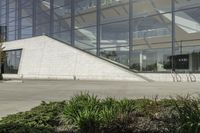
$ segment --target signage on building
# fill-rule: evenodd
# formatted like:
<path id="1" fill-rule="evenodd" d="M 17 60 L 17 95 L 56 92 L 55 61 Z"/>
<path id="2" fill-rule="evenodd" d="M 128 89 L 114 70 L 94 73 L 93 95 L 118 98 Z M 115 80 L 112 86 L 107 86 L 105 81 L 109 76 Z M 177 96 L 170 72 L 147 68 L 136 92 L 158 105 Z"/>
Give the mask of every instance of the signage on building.
<path id="1" fill-rule="evenodd" d="M 189 69 L 189 54 L 184 54 L 186 55 L 175 55 L 174 58 L 174 63 L 175 69 Z M 167 60 L 164 65 L 164 68 L 167 69 L 172 69 L 172 56 L 168 56 L 167 59 Z"/>

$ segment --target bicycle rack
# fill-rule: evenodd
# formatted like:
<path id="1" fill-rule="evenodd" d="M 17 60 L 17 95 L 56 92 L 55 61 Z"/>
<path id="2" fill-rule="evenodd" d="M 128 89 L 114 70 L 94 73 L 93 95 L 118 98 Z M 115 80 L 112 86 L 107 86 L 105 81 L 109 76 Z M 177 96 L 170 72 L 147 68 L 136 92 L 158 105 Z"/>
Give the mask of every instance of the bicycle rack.
<path id="1" fill-rule="evenodd" d="M 185 73 L 186 76 L 187 82 L 190 82 L 190 78 L 189 73 L 188 74 L 186 70 Z"/>
<path id="2" fill-rule="evenodd" d="M 172 79 L 173 77 L 173 82 L 182 82 L 182 78 L 179 74 L 174 71 L 171 71 Z"/>
<path id="3" fill-rule="evenodd" d="M 197 82 L 197 80 L 196 76 L 192 73 L 188 72 L 189 73 L 185 72 L 187 80 L 187 82 Z"/>
<path id="4" fill-rule="evenodd" d="M 192 82 L 196 82 L 197 80 L 195 75 L 191 73 L 189 73 L 190 81 Z"/>

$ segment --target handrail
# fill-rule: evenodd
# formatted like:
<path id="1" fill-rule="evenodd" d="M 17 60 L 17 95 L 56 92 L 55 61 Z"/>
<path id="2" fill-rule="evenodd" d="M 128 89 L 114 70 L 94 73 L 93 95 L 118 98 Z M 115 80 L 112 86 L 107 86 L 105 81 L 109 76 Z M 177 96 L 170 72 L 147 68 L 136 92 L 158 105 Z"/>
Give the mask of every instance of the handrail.
<path id="1" fill-rule="evenodd" d="M 189 73 L 190 81 L 192 82 L 196 82 L 197 80 L 195 75 L 191 73 Z"/>
<path id="2" fill-rule="evenodd" d="M 196 76 L 192 73 L 190 72 L 186 73 L 186 70 L 185 72 L 187 79 L 188 82 L 197 82 L 197 80 Z"/>
<path id="3" fill-rule="evenodd" d="M 182 82 L 182 77 L 177 73 L 176 72 L 177 82 Z"/>
<path id="4" fill-rule="evenodd" d="M 185 70 L 186 79 L 187 77 L 187 82 L 190 82 L 190 78 L 189 73 L 188 74 Z"/>
<path id="5" fill-rule="evenodd" d="M 176 82 L 175 75 L 174 77 L 174 73 L 175 72 L 171 71 L 171 75 L 173 79 L 173 82 Z"/>
<path id="6" fill-rule="evenodd" d="M 182 82 L 182 78 L 179 74 L 174 71 L 171 71 L 172 76 L 173 78 L 173 82 Z"/>

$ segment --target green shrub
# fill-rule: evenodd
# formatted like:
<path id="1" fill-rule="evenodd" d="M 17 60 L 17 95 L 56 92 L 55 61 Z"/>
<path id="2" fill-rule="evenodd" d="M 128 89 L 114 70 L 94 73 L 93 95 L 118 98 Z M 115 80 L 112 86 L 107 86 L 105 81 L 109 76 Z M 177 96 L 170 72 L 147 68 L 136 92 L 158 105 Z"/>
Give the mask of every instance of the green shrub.
<path id="1" fill-rule="evenodd" d="M 185 98 L 179 97 L 176 103 L 176 107 L 175 109 L 177 112 L 178 113 L 177 122 L 180 123 L 179 132 L 180 133 L 200 133 L 200 100 L 195 98 L 187 97 Z"/>
<path id="2" fill-rule="evenodd" d="M 65 107 L 64 112 L 64 116 L 68 121 L 68 123 L 74 125 L 77 129 L 78 131 L 82 133 L 89 132 L 96 132 L 97 128 L 98 130 L 100 125 L 99 118 L 99 110 L 100 100 L 94 95 L 92 96 L 87 93 L 87 94 L 80 93 L 82 94 L 74 96 L 70 101 L 69 101 Z"/>
<path id="3" fill-rule="evenodd" d="M 36 132 L 36 133 L 41 131 L 46 132 L 52 132 L 58 125 L 59 127 L 59 118 L 62 111 L 65 103 L 63 102 L 57 103 L 59 102 L 52 102 L 48 104 L 44 102 L 41 105 L 35 108 L 34 108 L 30 111 L 29 111 L 22 113 L 18 113 L 14 115 L 10 115 L 6 117 L 2 118 L 2 119 L 0 122 L 0 132 L 6 132 L 4 133 L 15 132 L 25 133 L 29 132 L 33 133 Z"/>
<path id="4" fill-rule="evenodd" d="M 12 124 L 10 123 L 8 124 L 0 124 L 0 132 L 3 133 L 54 133 L 54 130 L 52 128 L 36 127 L 31 127 L 26 125 L 13 123 Z"/>
<path id="5" fill-rule="evenodd" d="M 83 132 L 99 132 L 100 129 L 104 128 L 109 127 L 112 122 L 120 115 L 123 114 L 127 114 L 131 112 L 135 109 L 134 106 L 134 102 L 131 100 L 123 99 L 125 100 L 118 101 L 112 98 L 107 98 L 103 100 L 98 99 L 96 96 L 82 93 L 79 95 L 77 95 L 70 100 L 66 106 L 64 110 L 64 117 L 68 120 L 70 124 L 75 125 L 78 131 L 82 133 Z"/>
<path id="6" fill-rule="evenodd" d="M 120 113 L 127 114 L 128 114 L 136 110 L 135 101 L 134 100 L 124 99 L 122 100 L 120 100 L 119 103 L 119 107 Z"/>

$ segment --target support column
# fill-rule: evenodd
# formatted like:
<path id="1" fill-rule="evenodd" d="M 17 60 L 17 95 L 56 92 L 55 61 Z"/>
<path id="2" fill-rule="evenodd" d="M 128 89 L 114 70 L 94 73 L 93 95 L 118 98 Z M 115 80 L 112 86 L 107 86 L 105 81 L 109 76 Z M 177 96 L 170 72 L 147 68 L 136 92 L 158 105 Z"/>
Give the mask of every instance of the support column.
<path id="1" fill-rule="evenodd" d="M 174 58 L 175 52 L 176 35 L 175 22 L 175 0 L 171 0 L 171 4 L 172 18 L 172 57 L 171 61 L 172 67 L 172 71 L 175 71 L 175 67 L 176 67 L 175 63 L 176 63 Z"/>
<path id="2" fill-rule="evenodd" d="M 33 11 L 32 22 L 32 27 L 33 25 L 32 32 L 32 36 L 36 36 L 36 11 L 37 1 L 35 0 L 33 0 L 33 8 L 32 13 Z"/>
<path id="3" fill-rule="evenodd" d="M 54 29 L 54 0 L 50 0 L 50 34 L 48 34 L 52 37 L 53 37 Z"/>
<path id="4" fill-rule="evenodd" d="M 18 25 L 17 32 L 18 30 L 18 35 L 17 39 L 21 39 L 21 28 L 22 24 L 21 19 L 22 15 L 21 12 L 22 14 L 21 0 L 17 0 L 17 6 L 18 16 L 17 21 L 18 19 Z"/>
<path id="5" fill-rule="evenodd" d="M 132 63 L 132 58 L 131 55 L 132 57 L 133 47 L 133 20 L 132 22 L 133 16 L 133 0 L 129 0 L 129 68 L 130 68 L 133 62 Z"/>
<path id="6" fill-rule="evenodd" d="M 75 0 L 71 0 L 71 45 L 74 46 L 75 46 Z"/>
<path id="7" fill-rule="evenodd" d="M 100 43 L 101 39 L 101 24 L 100 26 L 101 22 L 101 0 L 97 0 L 96 11 L 97 9 L 97 15 L 96 13 L 97 21 L 97 28 L 96 39 L 97 51 L 96 55 L 97 53 L 97 56 L 100 56 L 100 47 L 101 41 Z"/>
<path id="8" fill-rule="evenodd" d="M 143 70 L 143 52 L 141 50 L 139 58 L 140 60 L 140 72 L 144 71 Z"/>
<path id="9" fill-rule="evenodd" d="M 8 37 L 9 31 L 8 33 L 9 29 L 9 0 L 6 0 L 6 26 L 5 24 L 6 28 L 5 36 L 6 40 L 5 38 L 6 42 L 9 38 Z"/>
<path id="10" fill-rule="evenodd" d="M 1 13 L 2 11 L 2 1 L 0 0 L 0 8 L 1 6 L 0 11 Z M 2 19 L 1 21 L 2 18 L 0 16 L 0 26 L 2 26 Z"/>

